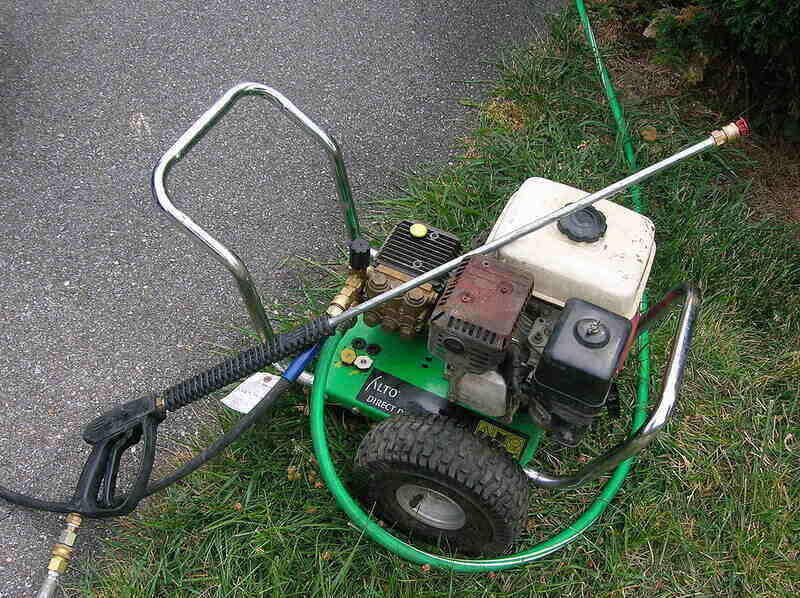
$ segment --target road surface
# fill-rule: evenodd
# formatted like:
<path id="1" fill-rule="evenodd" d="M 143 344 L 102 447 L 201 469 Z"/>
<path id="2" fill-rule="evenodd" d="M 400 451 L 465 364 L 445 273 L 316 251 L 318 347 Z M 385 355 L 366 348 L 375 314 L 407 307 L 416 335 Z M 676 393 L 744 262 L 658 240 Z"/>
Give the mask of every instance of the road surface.
<path id="1" fill-rule="evenodd" d="M 0 5 L 0 93 L 0 184 L 4 193 L 0 205 L 0 410 L 0 484 L 50 498 L 67 495 L 87 453 L 79 436 L 82 424 L 110 405 L 160 389 L 218 360 L 214 345 L 239 348 L 250 342 L 240 329 L 250 326 L 228 273 L 174 229 L 154 207 L 148 183 L 151 168 L 162 152 L 228 87 L 248 79 L 276 87 L 324 127 L 344 148 L 357 204 L 403 180 L 400 172 L 427 162 L 446 162 L 456 139 L 474 123 L 475 114 L 457 102 L 481 91 L 467 82 L 491 78 L 490 60 L 502 44 L 523 41 L 542 31 L 542 14 L 560 2 L 519 0 L 298 2 L 257 0 L 234 2 L 33 1 Z M 289 297 L 304 269 L 292 256 L 321 260 L 332 258 L 345 234 L 323 152 L 264 100 L 245 99 L 173 171 L 169 182 L 176 203 L 233 248 L 248 264 L 269 305 Z M 1 504 L 0 598 L 32 596 L 40 581 L 62 517 Z M 79 558 L 94 554 L 108 526 L 91 521 L 79 538 Z M 191 422 L 185 421 L 174 434 L 191 434 Z"/>

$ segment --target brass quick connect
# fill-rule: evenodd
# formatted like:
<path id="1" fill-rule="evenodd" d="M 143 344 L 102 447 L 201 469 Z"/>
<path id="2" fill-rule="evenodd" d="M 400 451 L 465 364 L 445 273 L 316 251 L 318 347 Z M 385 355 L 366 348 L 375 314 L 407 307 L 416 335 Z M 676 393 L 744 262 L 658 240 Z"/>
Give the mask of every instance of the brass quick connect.
<path id="1" fill-rule="evenodd" d="M 351 271 L 339 293 L 334 297 L 326 311 L 326 314 L 331 317 L 339 315 L 354 305 L 358 303 L 364 283 L 364 271 Z"/>
<path id="2" fill-rule="evenodd" d="M 72 513 L 66 517 L 66 526 L 62 531 L 57 542 L 54 546 L 52 552 L 52 557 L 48 566 L 49 570 L 62 574 L 66 571 L 72 554 L 77 537 L 77 531 L 83 519 L 78 514 Z"/>
<path id="3" fill-rule="evenodd" d="M 69 526 L 73 526 L 77 529 L 82 523 L 82 518 L 79 514 L 75 513 L 70 513 L 66 518 L 66 522 Z"/>
<path id="4" fill-rule="evenodd" d="M 42 584 L 35 598 L 53 598 L 58 591 L 58 582 L 59 576 L 63 574 L 68 567 L 77 537 L 77 531 L 82 521 L 81 516 L 75 513 L 69 513 L 66 518 L 66 526 L 62 531 L 57 542 L 54 546 L 52 552 L 52 556 L 49 562 L 47 575 Z"/>
<path id="5" fill-rule="evenodd" d="M 58 544 L 54 546 L 53 553 L 54 555 L 49 562 L 48 569 L 56 572 L 60 574 L 64 573 L 68 567 L 71 555 L 72 549 Z"/>

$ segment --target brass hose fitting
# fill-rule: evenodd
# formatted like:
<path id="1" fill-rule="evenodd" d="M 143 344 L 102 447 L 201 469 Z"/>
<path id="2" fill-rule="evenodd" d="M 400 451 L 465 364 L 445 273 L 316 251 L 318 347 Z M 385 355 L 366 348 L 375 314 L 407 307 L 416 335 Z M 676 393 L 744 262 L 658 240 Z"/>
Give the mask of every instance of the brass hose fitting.
<path id="1" fill-rule="evenodd" d="M 711 132 L 711 135 L 714 139 L 715 145 L 720 146 L 726 143 L 733 143 L 741 137 L 749 135 L 750 131 L 749 125 L 746 120 L 742 118 L 736 121 L 723 126 L 721 130 L 716 130 Z"/>
<path id="2" fill-rule="evenodd" d="M 55 595 L 58 585 L 58 579 L 67 569 L 72 555 L 77 537 L 77 531 L 82 521 L 81 516 L 75 513 L 70 513 L 66 518 L 66 525 L 53 548 L 51 558 L 49 563 L 47 576 L 43 582 L 37 595 L 37 598 L 50 598 Z"/>
<path id="3" fill-rule="evenodd" d="M 325 313 L 331 317 L 337 316 L 359 302 L 365 279 L 366 272 L 362 270 L 352 270 L 347 278 L 344 285 L 337 295 L 332 300 Z"/>

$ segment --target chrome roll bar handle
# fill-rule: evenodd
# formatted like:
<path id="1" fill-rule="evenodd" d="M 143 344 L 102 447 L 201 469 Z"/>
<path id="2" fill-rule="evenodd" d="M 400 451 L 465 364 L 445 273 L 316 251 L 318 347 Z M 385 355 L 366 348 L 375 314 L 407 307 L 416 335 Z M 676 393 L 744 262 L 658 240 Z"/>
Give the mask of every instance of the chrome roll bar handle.
<path id="1" fill-rule="evenodd" d="M 676 334 L 674 336 L 669 358 L 663 378 L 659 401 L 642 426 L 628 439 L 589 463 L 574 475 L 560 477 L 538 471 L 531 467 L 525 467 L 524 471 L 534 486 L 553 488 L 565 488 L 579 486 L 590 482 L 611 471 L 624 461 L 639 453 L 652 442 L 665 425 L 676 403 L 682 382 L 700 301 L 700 294 L 696 287 L 689 283 L 685 283 L 668 292 L 663 299 L 651 310 L 639 318 L 637 329 L 633 334 L 637 334 L 650 327 L 659 317 L 664 309 L 673 305 L 675 300 L 682 296 L 684 300 Z"/>
<path id="2" fill-rule="evenodd" d="M 274 334 L 260 297 L 249 271 L 242 260 L 235 253 L 209 233 L 173 204 L 167 191 L 165 181 L 171 167 L 185 156 L 188 152 L 228 111 L 243 96 L 261 96 L 269 100 L 322 146 L 327 154 L 333 170 L 339 202 L 344 214 L 349 236 L 354 239 L 360 236 L 360 228 L 352 197 L 352 193 L 341 149 L 335 140 L 284 96 L 276 90 L 259 83 L 245 82 L 237 85 L 227 91 L 166 151 L 153 169 L 151 180 L 152 192 L 158 204 L 168 215 L 177 227 L 201 245 L 233 275 L 254 327 L 263 340 L 269 340 Z"/>

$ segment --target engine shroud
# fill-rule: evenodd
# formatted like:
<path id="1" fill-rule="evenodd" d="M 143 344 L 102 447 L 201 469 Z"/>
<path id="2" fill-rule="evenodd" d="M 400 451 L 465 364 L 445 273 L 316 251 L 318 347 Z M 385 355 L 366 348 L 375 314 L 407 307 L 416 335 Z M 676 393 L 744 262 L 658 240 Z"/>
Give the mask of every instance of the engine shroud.
<path id="1" fill-rule="evenodd" d="M 478 374 L 497 367 L 505 358 L 509 343 L 521 312 L 532 290 L 533 280 L 527 275 L 508 265 L 486 256 L 474 256 L 455 270 L 442 293 L 429 321 L 428 347 L 431 353 L 444 360 L 452 369 Z"/>

